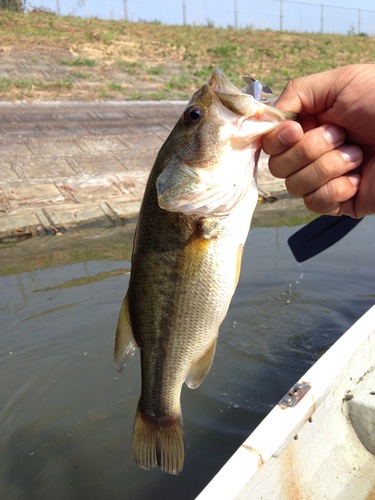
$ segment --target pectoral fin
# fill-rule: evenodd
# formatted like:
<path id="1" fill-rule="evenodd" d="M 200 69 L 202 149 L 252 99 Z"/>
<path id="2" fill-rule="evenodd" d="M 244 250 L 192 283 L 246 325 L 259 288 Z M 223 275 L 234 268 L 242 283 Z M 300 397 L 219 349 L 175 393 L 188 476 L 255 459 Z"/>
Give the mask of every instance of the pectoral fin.
<path id="1" fill-rule="evenodd" d="M 192 364 L 186 377 L 185 382 L 189 388 L 193 389 L 197 388 L 201 384 L 208 373 L 212 365 L 215 353 L 216 347 L 216 343 L 217 339 L 215 338 L 211 345 L 207 350 L 202 357 Z"/>
<path id="2" fill-rule="evenodd" d="M 132 355 L 134 354 L 138 347 L 133 335 L 129 311 L 128 299 L 128 295 L 126 295 L 121 308 L 118 320 L 115 343 L 114 354 L 115 369 L 121 372 Z"/>

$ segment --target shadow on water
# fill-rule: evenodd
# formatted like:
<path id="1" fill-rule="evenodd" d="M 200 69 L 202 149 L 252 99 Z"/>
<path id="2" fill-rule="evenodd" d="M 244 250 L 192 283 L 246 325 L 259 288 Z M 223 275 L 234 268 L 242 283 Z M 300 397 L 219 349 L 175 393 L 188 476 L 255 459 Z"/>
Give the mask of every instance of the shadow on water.
<path id="1" fill-rule="evenodd" d="M 144 471 L 134 465 L 130 452 L 133 419 L 140 391 L 139 355 L 134 356 L 121 375 L 114 370 L 112 362 L 113 341 L 118 312 L 128 283 L 132 233 L 123 227 L 99 234 L 83 233 L 32 241 L 1 249 L 0 306 L 1 327 L 0 346 L 0 417 L 2 433 L 2 450 L 0 466 L 0 497 L 10 499 L 159 499 L 193 499 L 272 407 L 317 358 L 375 301 L 375 237 L 375 217 L 368 217 L 344 239 L 328 250 L 301 265 L 295 261 L 285 242 L 298 227 L 252 228 L 244 253 L 241 278 L 229 311 L 221 329 L 215 360 L 211 371 L 200 388 L 194 391 L 184 387 L 182 397 L 186 439 L 186 458 L 183 472 L 177 477 L 168 476 L 158 470 Z"/>

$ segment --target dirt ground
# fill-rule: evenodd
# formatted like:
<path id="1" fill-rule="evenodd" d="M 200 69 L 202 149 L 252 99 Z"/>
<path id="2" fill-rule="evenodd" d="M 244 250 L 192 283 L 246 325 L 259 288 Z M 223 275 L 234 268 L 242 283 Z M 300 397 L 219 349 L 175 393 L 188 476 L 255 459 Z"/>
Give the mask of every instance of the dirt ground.
<path id="1" fill-rule="evenodd" d="M 270 86 L 276 94 L 280 92 L 290 78 L 324 70 L 335 66 L 357 62 L 373 62 L 375 58 L 375 47 L 371 37 L 332 35 L 227 29 L 199 26 L 167 26 L 156 23 L 139 23 L 63 17 L 38 10 L 34 13 L 22 14 L 0 11 L 0 101 L 23 100 L 161 100 L 186 99 L 208 79 L 214 67 L 219 66 L 237 87 L 243 86 L 241 75 L 254 76 Z"/>

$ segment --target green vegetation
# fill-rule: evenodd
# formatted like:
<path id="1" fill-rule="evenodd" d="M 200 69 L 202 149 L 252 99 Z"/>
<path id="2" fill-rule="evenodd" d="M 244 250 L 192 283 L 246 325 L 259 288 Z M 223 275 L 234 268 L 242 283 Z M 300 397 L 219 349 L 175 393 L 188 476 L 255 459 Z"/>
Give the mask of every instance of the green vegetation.
<path id="1" fill-rule="evenodd" d="M 0 91 L 5 91 L 9 90 L 13 88 L 23 90 L 21 89 L 26 89 L 30 91 L 35 90 L 47 90 L 45 91 L 56 89 L 71 89 L 74 84 L 70 81 L 64 81 L 62 80 L 50 82 L 41 81 L 36 79 L 14 79 L 0 78 Z"/>
<path id="2" fill-rule="evenodd" d="M 108 84 L 107 85 L 110 90 L 119 91 L 117 92 L 122 92 L 123 90 L 123 89 L 122 85 L 115 82 L 108 82 Z"/>
<path id="3" fill-rule="evenodd" d="M 52 236 L 36 237 L 22 241 L 11 243 L 1 243 L 1 260 L 0 277 L 17 273 L 28 272 L 37 269 L 42 269 L 73 264 L 77 262 L 107 260 L 116 261 L 130 261 L 134 231 L 134 226 L 124 226 L 120 228 L 112 228 L 103 230 L 98 233 L 97 229 L 83 229 L 79 231 L 70 230 L 61 237 Z M 127 262 L 123 263 L 122 273 L 128 272 Z M 118 271 L 110 272 L 110 274 L 116 275 Z M 69 285 L 75 285 L 73 280 Z M 97 277 L 101 279 L 103 275 Z"/>
<path id="4" fill-rule="evenodd" d="M 90 75 L 91 74 L 78 71 L 79 72 L 71 72 L 70 75 L 72 78 L 79 79 L 85 79 L 90 78 Z"/>
<path id="5" fill-rule="evenodd" d="M 125 59 L 120 59 L 116 62 L 120 70 L 126 73 L 141 73 L 144 68 L 144 64 L 140 62 L 136 61 L 129 61 Z"/>
<path id="6" fill-rule="evenodd" d="M 12 11 L 17 12 L 23 12 L 24 8 L 24 4 L 23 0 L 0 0 L 0 9 Z"/>
<path id="7" fill-rule="evenodd" d="M 276 93 L 281 91 L 289 79 L 351 63 L 371 63 L 375 61 L 375 45 L 371 37 L 354 35 L 330 35 L 324 34 L 259 31 L 250 28 L 241 30 L 215 28 L 208 22 L 207 26 L 168 26 L 157 23 L 137 23 L 68 17 L 62 17 L 44 12 L 26 14 L 0 9 L 0 44 L 3 58 L 27 59 L 33 70 L 27 79 L 12 79 L 3 74 L 0 84 L 0 100 L 26 97 L 37 99 L 102 99 L 186 99 L 208 79 L 215 65 L 221 67 L 236 86 L 242 87 L 241 75 L 252 75 L 267 83 Z M 45 81 L 45 63 L 52 64 L 62 69 L 52 83 Z"/>
<path id="8" fill-rule="evenodd" d="M 59 62 L 64 65 L 76 66 L 80 66 L 93 67 L 97 65 L 96 61 L 92 59 L 83 59 L 79 57 L 71 59 L 61 59 Z"/>

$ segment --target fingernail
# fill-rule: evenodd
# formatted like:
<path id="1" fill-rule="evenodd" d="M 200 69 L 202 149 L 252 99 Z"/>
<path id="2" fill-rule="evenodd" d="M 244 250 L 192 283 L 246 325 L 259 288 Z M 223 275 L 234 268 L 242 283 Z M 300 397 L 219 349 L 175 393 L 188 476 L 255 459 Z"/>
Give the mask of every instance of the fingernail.
<path id="1" fill-rule="evenodd" d="M 302 127 L 296 122 L 292 122 L 284 127 L 282 127 L 278 135 L 278 138 L 281 143 L 286 146 L 290 146 L 293 145 L 301 139 L 303 135 Z"/>
<path id="2" fill-rule="evenodd" d="M 363 157 L 363 155 L 362 151 L 359 146 L 350 145 L 349 146 L 345 146 L 339 149 L 345 161 L 353 163 L 355 166 L 359 166 L 362 161 Z"/>
<path id="3" fill-rule="evenodd" d="M 358 188 L 361 182 L 361 175 L 359 174 L 348 174 L 347 177 L 351 184 L 356 188 Z"/>
<path id="4" fill-rule="evenodd" d="M 345 135 L 344 130 L 340 127 L 339 127 L 332 125 L 325 125 L 324 127 L 323 125 L 324 131 L 324 136 L 328 143 L 333 145 L 335 148 L 343 143 L 345 139 Z"/>

